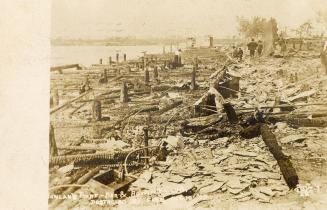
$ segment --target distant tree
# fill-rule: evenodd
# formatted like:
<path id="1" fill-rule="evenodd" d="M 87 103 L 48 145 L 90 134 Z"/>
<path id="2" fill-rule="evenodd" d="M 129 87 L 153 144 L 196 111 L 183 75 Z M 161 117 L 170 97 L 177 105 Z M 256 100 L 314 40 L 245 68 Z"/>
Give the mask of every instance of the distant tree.
<path id="1" fill-rule="evenodd" d="M 319 32 L 321 37 L 322 37 L 326 34 L 324 33 L 327 28 L 327 9 L 323 9 L 325 10 L 321 10 L 316 13 L 316 20 L 315 18 L 316 23 L 316 27 L 320 29 L 320 31 Z"/>
<path id="2" fill-rule="evenodd" d="M 307 21 L 301 25 L 296 29 L 295 30 L 296 35 L 297 35 L 301 38 L 305 36 L 311 36 L 311 34 L 313 27 L 311 21 Z"/>
<path id="3" fill-rule="evenodd" d="M 241 34 L 246 37 L 256 37 L 256 38 L 264 33 L 264 28 L 266 23 L 267 23 L 266 19 L 261 17 L 256 16 L 251 19 L 252 20 L 245 19 L 241 17 L 237 17 L 238 26 L 238 30 L 240 33 Z"/>
<path id="4" fill-rule="evenodd" d="M 276 40 L 278 39 L 278 28 L 276 19 L 272 18 L 271 18 L 269 22 L 270 23 L 272 27 L 272 31 L 273 39 Z"/>

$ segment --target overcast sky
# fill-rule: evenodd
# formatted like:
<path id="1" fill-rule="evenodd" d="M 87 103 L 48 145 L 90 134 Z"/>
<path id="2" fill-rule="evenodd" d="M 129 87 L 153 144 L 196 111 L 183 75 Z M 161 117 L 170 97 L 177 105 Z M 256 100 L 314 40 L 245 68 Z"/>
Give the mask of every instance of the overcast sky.
<path id="1" fill-rule="evenodd" d="M 327 8 L 327 0 L 52 0 L 52 38 L 62 37 L 65 38 L 103 38 L 113 36 L 159 37 L 176 36 L 183 36 L 183 37 L 212 35 L 218 37 L 231 36 L 237 34 L 237 27 L 236 16 L 242 16 L 247 18 L 253 16 L 272 17 L 276 18 L 280 28 L 295 28 L 305 21 L 316 17 L 316 11 Z"/>

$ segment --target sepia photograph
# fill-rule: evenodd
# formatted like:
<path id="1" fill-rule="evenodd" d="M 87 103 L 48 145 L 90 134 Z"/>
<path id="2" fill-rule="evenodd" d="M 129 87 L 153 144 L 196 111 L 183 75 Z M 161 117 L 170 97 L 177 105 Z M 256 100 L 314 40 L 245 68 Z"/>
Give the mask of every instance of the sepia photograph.
<path id="1" fill-rule="evenodd" d="M 50 33 L 49 99 L 49 122 L 44 122 L 49 129 L 47 201 L 49 210 L 189 210 L 194 209 L 241 210 L 246 209 L 257 210 L 322 210 L 327 208 L 327 75 L 327 2 L 322 0 L 97 0 L 51 0 Z"/>

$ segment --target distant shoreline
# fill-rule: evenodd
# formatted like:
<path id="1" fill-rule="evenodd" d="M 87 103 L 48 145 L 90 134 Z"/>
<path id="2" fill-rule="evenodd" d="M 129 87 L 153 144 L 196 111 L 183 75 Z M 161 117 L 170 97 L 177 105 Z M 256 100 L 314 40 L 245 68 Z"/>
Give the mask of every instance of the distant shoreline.
<path id="1" fill-rule="evenodd" d="M 182 38 L 162 39 L 158 38 L 154 39 L 147 39 L 125 38 L 118 38 L 102 39 L 98 40 L 94 39 L 62 39 L 58 38 L 56 39 L 51 39 L 51 45 L 54 46 L 139 46 L 160 45 L 174 45 L 182 43 L 185 43 L 186 40 Z"/>
<path id="2" fill-rule="evenodd" d="M 52 44 L 51 42 L 51 46 L 151 46 L 156 45 L 160 46 L 160 45 L 162 46 L 167 44 L 158 43 L 142 44 L 122 44 L 124 43 L 117 44 L 119 43 L 111 44 L 94 44 L 82 43 L 66 44 Z M 173 45 L 175 45 L 174 43 Z"/>

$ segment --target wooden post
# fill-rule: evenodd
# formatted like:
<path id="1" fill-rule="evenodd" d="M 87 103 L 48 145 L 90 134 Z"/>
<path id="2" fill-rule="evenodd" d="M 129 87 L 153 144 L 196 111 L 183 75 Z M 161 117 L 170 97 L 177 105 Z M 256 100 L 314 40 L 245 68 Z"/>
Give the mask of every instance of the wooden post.
<path id="1" fill-rule="evenodd" d="M 59 100 L 60 102 L 59 96 L 58 89 L 54 89 L 54 93 L 53 100 L 54 106 L 59 106 Z"/>
<path id="2" fill-rule="evenodd" d="M 157 80 L 158 78 L 158 70 L 156 65 L 154 68 L 153 74 L 154 80 Z"/>
<path id="3" fill-rule="evenodd" d="M 49 151 L 50 157 L 52 156 L 56 156 L 58 155 L 58 151 L 55 139 L 54 129 L 52 125 L 50 123 L 49 139 Z"/>
<path id="4" fill-rule="evenodd" d="M 102 58 L 99 59 L 99 64 L 102 64 Z"/>
<path id="5" fill-rule="evenodd" d="M 145 55 L 144 54 L 143 61 L 143 69 L 145 69 L 147 64 Z"/>
<path id="6" fill-rule="evenodd" d="M 146 127 L 143 128 L 144 134 L 144 145 L 145 147 L 148 147 L 148 139 L 149 141 L 148 132 L 148 128 Z M 150 167 L 149 166 L 149 161 L 148 156 L 149 158 L 149 152 L 148 148 L 147 148 L 144 150 L 145 162 L 146 168 Z"/>
<path id="7" fill-rule="evenodd" d="M 113 57 L 109 56 L 109 64 L 111 67 L 112 63 L 112 58 Z"/>
<path id="8" fill-rule="evenodd" d="M 121 89 L 120 101 L 123 103 L 127 103 L 128 101 L 128 91 L 127 86 L 125 81 L 123 81 Z"/>
<path id="9" fill-rule="evenodd" d="M 119 76 L 120 74 L 120 69 L 118 67 L 116 70 L 116 75 Z"/>
<path id="10" fill-rule="evenodd" d="M 310 46 L 311 42 L 307 42 L 306 44 L 307 48 L 307 50 L 310 50 Z"/>
<path id="11" fill-rule="evenodd" d="M 51 109 L 54 105 L 53 101 L 53 97 L 51 95 L 50 98 L 50 107 Z"/>
<path id="12" fill-rule="evenodd" d="M 119 61 L 119 53 L 116 53 L 116 62 L 118 65 Z"/>
<path id="13" fill-rule="evenodd" d="M 102 117 L 101 114 L 101 102 L 98 100 L 94 100 L 93 104 L 92 111 L 93 120 L 96 121 L 100 121 Z"/>
<path id="14" fill-rule="evenodd" d="M 124 53 L 123 58 L 124 58 L 124 62 L 126 62 L 127 59 L 126 54 L 127 53 Z"/>
<path id="15" fill-rule="evenodd" d="M 191 84 L 190 88 L 191 90 L 195 90 L 196 88 L 196 80 L 195 82 L 196 74 L 196 69 L 194 66 L 192 71 L 191 78 Z"/>
<path id="16" fill-rule="evenodd" d="M 103 75 L 105 76 L 103 76 L 105 81 L 107 81 L 108 77 L 107 79 L 107 69 L 104 69 Z"/>
<path id="17" fill-rule="evenodd" d="M 97 139 L 103 138 L 102 137 L 102 126 L 99 125 L 95 122 L 93 122 L 92 129 L 92 138 Z"/>
<path id="18" fill-rule="evenodd" d="M 277 96 L 275 97 L 274 106 L 276 106 L 280 105 L 281 99 L 281 97 L 279 96 Z M 273 111 L 274 113 L 282 111 L 281 110 L 281 108 L 273 108 Z"/>
<path id="19" fill-rule="evenodd" d="M 148 68 L 145 69 L 145 73 L 144 80 L 145 84 L 148 84 L 149 82 L 149 73 Z"/>
<path id="20" fill-rule="evenodd" d="M 130 74 L 131 72 L 131 67 L 129 66 L 128 65 L 127 70 L 128 72 L 126 73 Z"/>
<path id="21" fill-rule="evenodd" d="M 211 35 L 209 38 L 209 47 L 212 48 L 213 46 L 213 37 Z"/>
<path id="22" fill-rule="evenodd" d="M 163 46 L 163 54 L 165 54 L 165 46 Z"/>
<path id="23" fill-rule="evenodd" d="M 196 57 L 195 60 L 195 68 L 198 69 L 198 57 Z"/>

